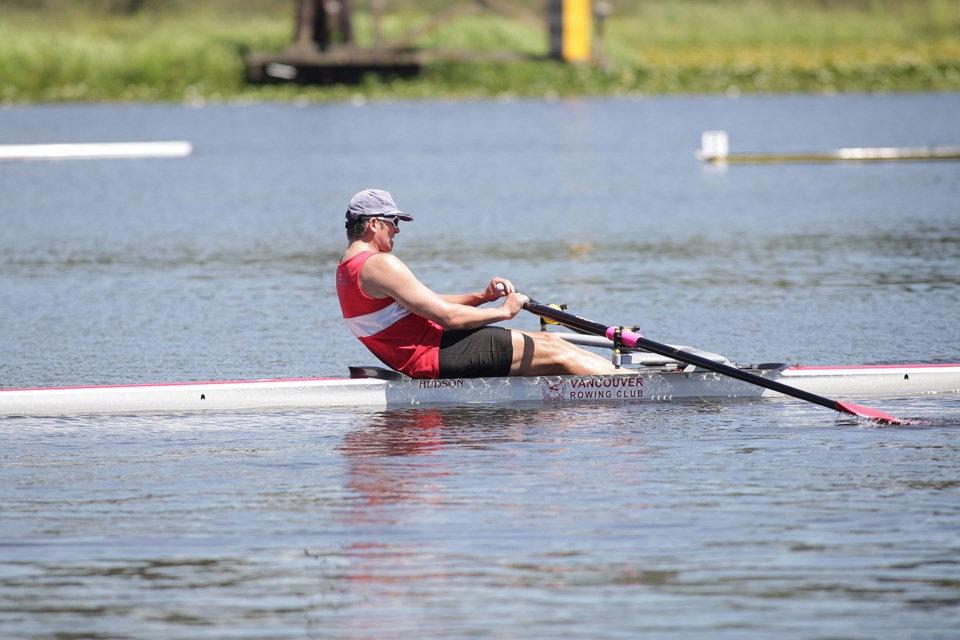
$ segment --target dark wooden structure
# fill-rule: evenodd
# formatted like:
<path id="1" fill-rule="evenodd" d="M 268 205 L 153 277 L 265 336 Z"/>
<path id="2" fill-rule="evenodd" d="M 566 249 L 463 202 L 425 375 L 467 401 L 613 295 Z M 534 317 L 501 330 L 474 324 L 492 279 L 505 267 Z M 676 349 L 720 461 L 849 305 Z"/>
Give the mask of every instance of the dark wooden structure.
<path id="1" fill-rule="evenodd" d="M 297 0 L 294 41 L 281 53 L 253 53 L 246 57 L 247 80 L 254 83 L 291 82 L 302 84 L 354 84 L 359 82 L 366 73 L 375 73 L 388 76 L 410 76 L 420 72 L 423 62 L 415 52 L 381 48 L 363 49 L 354 44 L 350 0 Z"/>
<path id="2" fill-rule="evenodd" d="M 416 40 L 446 23 L 470 12 L 481 10 L 493 10 L 535 25 L 546 33 L 548 21 L 513 4 L 508 0 L 469 0 L 455 4 L 430 20 L 389 42 L 382 42 L 379 28 L 383 0 L 371 0 L 374 40 L 371 47 L 359 47 L 354 40 L 350 0 L 297 0 L 294 40 L 282 53 L 253 53 L 246 56 L 247 80 L 254 83 L 294 82 L 300 84 L 357 84 L 366 74 L 373 73 L 383 77 L 407 77 L 419 74 L 428 63 L 437 60 L 503 60 L 529 58 L 521 54 L 506 52 L 481 52 L 417 49 L 412 45 Z"/>

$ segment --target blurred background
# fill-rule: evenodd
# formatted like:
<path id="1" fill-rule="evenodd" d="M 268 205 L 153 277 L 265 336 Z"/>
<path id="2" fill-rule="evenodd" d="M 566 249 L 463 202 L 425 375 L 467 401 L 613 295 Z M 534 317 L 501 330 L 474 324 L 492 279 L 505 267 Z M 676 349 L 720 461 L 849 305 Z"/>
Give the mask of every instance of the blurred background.
<path id="1" fill-rule="evenodd" d="M 319 101 L 389 97 L 595 95 L 698 93 L 884 91 L 954 91 L 960 88 L 960 3 L 945 0 L 613 0 L 592 3 L 590 62 L 572 65 L 542 59 L 550 49 L 547 12 L 552 3 L 541 0 L 506 0 L 467 2 L 460 0 L 351 0 L 353 43 L 362 48 L 412 35 L 403 45 L 419 50 L 462 50 L 489 54 L 486 59 L 438 59 L 415 78 L 403 80 L 369 74 L 354 86 L 310 87 L 284 85 L 252 86 L 246 82 L 244 60 L 250 52 L 281 52 L 293 42 L 298 2 L 291 0 L 0 0 L 0 104 L 45 101 L 214 101 L 276 99 Z M 451 18 L 433 29 L 422 28 L 441 16 Z M 514 54 L 502 61 L 491 54 Z"/>

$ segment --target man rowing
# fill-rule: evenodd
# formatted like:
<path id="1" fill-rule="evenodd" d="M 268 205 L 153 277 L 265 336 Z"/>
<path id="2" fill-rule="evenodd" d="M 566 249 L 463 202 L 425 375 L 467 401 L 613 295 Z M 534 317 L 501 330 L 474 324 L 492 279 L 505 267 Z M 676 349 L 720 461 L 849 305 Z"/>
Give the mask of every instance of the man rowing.
<path id="1" fill-rule="evenodd" d="M 457 378 L 575 374 L 579 375 L 619 373 L 612 363 L 599 355 L 582 349 L 550 333 L 521 331 L 489 325 L 514 318 L 528 300 L 506 278 L 494 277 L 483 292 L 448 295 L 437 294 L 418 280 L 411 271 L 392 251 L 400 221 L 412 221 L 414 217 L 399 210 L 389 192 L 377 189 L 366 189 L 356 194 L 350 201 L 345 215 L 348 246 L 336 270 L 336 284 L 342 312 L 351 331 L 374 355 L 391 368 L 414 378 Z M 505 298 L 499 307 L 480 307 L 499 298 Z"/>

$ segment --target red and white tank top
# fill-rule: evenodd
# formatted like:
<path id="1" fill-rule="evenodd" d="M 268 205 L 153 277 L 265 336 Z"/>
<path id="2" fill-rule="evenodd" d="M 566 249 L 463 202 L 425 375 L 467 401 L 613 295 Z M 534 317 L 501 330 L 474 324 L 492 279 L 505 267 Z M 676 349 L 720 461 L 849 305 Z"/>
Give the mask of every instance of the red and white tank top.
<path id="1" fill-rule="evenodd" d="M 343 316 L 351 332 L 378 358 L 388 366 L 413 378 L 437 378 L 439 374 L 439 347 L 443 330 L 437 323 L 412 313 L 392 298 L 373 298 L 364 293 L 360 284 L 360 275 L 363 264 L 377 252 L 362 252 L 339 264 L 336 273 L 336 286 Z"/>

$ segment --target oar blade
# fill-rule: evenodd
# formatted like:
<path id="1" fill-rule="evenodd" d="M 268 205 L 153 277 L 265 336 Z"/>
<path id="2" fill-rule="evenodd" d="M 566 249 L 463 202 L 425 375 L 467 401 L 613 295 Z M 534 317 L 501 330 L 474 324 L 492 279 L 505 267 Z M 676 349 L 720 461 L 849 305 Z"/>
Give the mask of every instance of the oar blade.
<path id="1" fill-rule="evenodd" d="M 836 401 L 836 407 L 838 411 L 877 421 L 883 423 L 898 425 L 907 424 L 908 421 L 904 420 L 881 411 L 847 402 L 840 401 Z"/>

